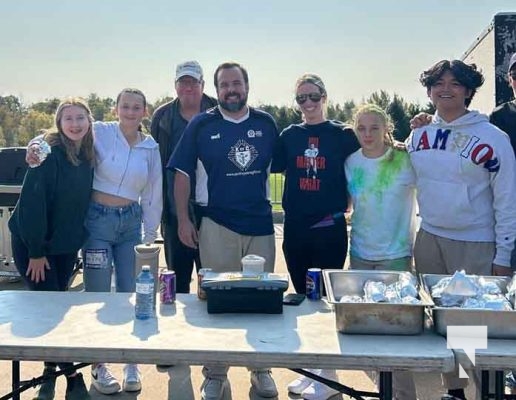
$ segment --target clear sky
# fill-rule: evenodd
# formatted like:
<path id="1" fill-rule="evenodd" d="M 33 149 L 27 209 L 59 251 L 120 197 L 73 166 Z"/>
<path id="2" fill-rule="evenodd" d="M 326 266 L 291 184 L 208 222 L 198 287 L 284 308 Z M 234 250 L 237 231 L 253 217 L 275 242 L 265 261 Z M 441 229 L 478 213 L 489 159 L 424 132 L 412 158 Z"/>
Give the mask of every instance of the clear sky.
<path id="1" fill-rule="evenodd" d="M 27 104 L 48 98 L 95 93 L 102 97 L 115 97 L 123 87 L 131 86 L 143 89 L 151 103 L 162 96 L 175 95 L 173 84 L 175 64 L 194 58 L 204 67 L 207 94 L 215 95 L 212 74 L 217 65 L 228 60 L 239 61 L 247 67 L 250 77 L 250 104 L 292 105 L 293 88 L 296 78 L 306 72 L 318 73 L 325 81 L 330 100 L 339 103 L 352 99 L 358 101 L 381 89 L 399 94 L 410 102 L 426 102 L 425 89 L 417 82 L 420 72 L 438 60 L 445 58 L 460 58 L 498 12 L 516 12 L 515 0 L 212 0 L 2 0 L 0 10 L 0 95 L 17 95 Z"/>

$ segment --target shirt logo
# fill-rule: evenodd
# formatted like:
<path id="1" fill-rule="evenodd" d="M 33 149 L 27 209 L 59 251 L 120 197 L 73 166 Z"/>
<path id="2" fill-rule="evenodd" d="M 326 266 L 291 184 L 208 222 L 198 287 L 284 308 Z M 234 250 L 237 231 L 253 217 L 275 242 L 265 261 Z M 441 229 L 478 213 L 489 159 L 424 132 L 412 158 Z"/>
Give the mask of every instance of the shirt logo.
<path id="1" fill-rule="evenodd" d="M 210 139 L 213 140 L 220 139 L 220 133 L 216 133 L 218 134 L 212 135 L 211 134 Z"/>
<path id="2" fill-rule="evenodd" d="M 255 147 L 249 144 L 243 140 L 239 140 L 235 145 L 231 147 L 230 151 L 228 154 L 228 159 L 234 164 L 242 171 L 246 171 L 251 165 L 258 156 L 258 152 Z"/>
<path id="3" fill-rule="evenodd" d="M 248 130 L 247 135 L 250 138 L 258 137 L 262 137 L 263 134 L 262 131 L 258 130 L 257 131 L 250 129 L 252 130 Z"/>

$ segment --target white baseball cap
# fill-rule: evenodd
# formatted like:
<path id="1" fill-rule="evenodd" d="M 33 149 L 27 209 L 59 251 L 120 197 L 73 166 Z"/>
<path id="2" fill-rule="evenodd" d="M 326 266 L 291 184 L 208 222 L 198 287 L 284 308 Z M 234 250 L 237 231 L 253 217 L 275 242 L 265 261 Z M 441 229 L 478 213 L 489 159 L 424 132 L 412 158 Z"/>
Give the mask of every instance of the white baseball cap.
<path id="1" fill-rule="evenodd" d="M 199 81 L 201 81 L 203 76 L 203 72 L 200 64 L 196 61 L 187 61 L 177 65 L 175 81 L 179 80 L 182 76 L 189 76 L 194 78 Z"/>

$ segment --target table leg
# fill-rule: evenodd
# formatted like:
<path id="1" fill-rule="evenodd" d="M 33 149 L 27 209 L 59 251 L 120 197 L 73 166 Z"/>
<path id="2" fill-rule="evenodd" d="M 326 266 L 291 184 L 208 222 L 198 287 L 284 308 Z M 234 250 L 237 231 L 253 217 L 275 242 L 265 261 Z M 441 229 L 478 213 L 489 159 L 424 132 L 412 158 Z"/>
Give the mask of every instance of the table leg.
<path id="1" fill-rule="evenodd" d="M 489 400 L 489 371 L 482 370 L 481 373 L 481 400 Z"/>
<path id="2" fill-rule="evenodd" d="M 379 386 L 380 396 L 380 400 L 392 400 L 392 372 L 390 372 L 380 371 L 380 382 Z"/>
<path id="3" fill-rule="evenodd" d="M 504 372 L 502 371 L 495 371 L 495 400 L 503 400 L 504 398 L 505 385 L 504 378 Z"/>
<path id="4" fill-rule="evenodd" d="M 13 396 L 13 400 L 20 400 L 20 394 L 16 391 L 19 389 L 20 385 L 20 362 L 18 361 L 14 361 L 13 359 L 12 364 L 12 389 L 15 394 Z"/>

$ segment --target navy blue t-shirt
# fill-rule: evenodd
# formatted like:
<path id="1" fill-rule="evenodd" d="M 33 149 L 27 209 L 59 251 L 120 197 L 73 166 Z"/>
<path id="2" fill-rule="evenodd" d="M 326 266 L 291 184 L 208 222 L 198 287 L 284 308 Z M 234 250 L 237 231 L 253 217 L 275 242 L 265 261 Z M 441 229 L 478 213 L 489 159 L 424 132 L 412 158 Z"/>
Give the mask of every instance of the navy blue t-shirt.
<path id="1" fill-rule="evenodd" d="M 194 178 L 199 160 L 206 172 L 208 200 L 203 214 L 221 225 L 242 235 L 257 236 L 273 234 L 272 211 L 268 195 L 268 177 L 273 151 L 278 135 L 277 127 L 272 117 L 264 112 L 250 108 L 248 118 L 238 123 L 224 119 L 219 109 L 216 107 L 194 117 L 188 125 L 177 147 L 168 163 L 167 168 L 180 171 Z"/>
<path id="2" fill-rule="evenodd" d="M 344 163 L 347 157 L 360 147 L 352 128 L 337 121 L 326 121 L 320 124 L 310 125 L 303 123 L 289 126 L 281 133 L 275 150 L 271 169 L 272 173 L 285 172 L 285 180 L 283 198 L 283 208 L 285 212 L 285 218 L 300 219 L 314 223 L 328 215 L 346 210 L 348 203 L 347 184 L 344 169 Z"/>

